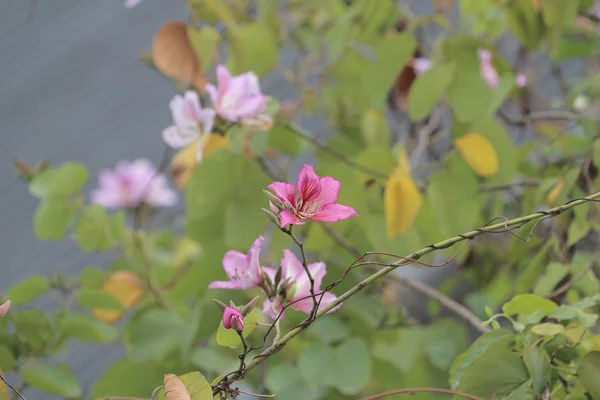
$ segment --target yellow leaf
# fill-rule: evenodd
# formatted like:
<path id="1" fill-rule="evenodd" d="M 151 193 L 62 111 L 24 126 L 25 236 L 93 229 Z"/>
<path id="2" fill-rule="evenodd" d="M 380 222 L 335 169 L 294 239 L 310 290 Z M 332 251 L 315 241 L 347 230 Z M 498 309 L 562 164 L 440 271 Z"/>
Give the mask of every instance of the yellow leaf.
<path id="1" fill-rule="evenodd" d="M 499 168 L 499 162 L 497 154 L 491 142 L 484 136 L 478 133 L 469 133 L 459 138 L 455 139 L 455 144 L 459 152 L 472 169 L 480 176 L 487 177 L 491 176 L 497 173 Z"/>
<path id="2" fill-rule="evenodd" d="M 166 400 L 191 400 L 191 396 L 190 396 L 184 383 L 179 377 L 173 374 L 164 374 L 164 388 Z"/>
<path id="3" fill-rule="evenodd" d="M 126 308 L 132 307 L 141 299 L 145 292 L 144 286 L 136 275 L 129 271 L 122 270 L 116 272 L 108 277 L 102 286 L 102 290 L 116 298 Z M 96 318 L 106 323 L 112 323 L 119 319 L 123 313 L 123 311 L 103 309 L 95 309 L 91 311 Z"/>
<path id="4" fill-rule="evenodd" d="M 550 205 L 554 205 L 564 186 L 565 182 L 563 178 L 560 178 L 553 187 L 548 193 L 546 199 L 548 204 Z"/>
<path id="5" fill-rule="evenodd" d="M 213 152 L 219 149 L 227 146 L 227 138 L 220 135 L 211 133 L 206 135 L 190 144 L 176 153 L 172 160 L 170 171 L 172 177 L 177 187 L 181 190 L 185 187 L 190 179 L 197 164 L 197 149 L 200 140 L 203 140 L 203 158 L 205 158 Z"/>
<path id="6" fill-rule="evenodd" d="M 401 173 L 401 167 L 395 173 L 391 175 L 386 184 L 384 195 L 384 202 L 387 231 L 388 236 L 390 239 L 407 231 L 412 225 L 422 205 L 422 200 L 421 195 L 414 182 L 408 174 Z"/>

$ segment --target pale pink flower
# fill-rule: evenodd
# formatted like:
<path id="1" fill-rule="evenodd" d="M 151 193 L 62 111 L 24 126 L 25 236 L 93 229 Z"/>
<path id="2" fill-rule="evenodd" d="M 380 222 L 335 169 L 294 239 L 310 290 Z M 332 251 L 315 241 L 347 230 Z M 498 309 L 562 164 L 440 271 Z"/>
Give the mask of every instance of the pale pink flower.
<path id="1" fill-rule="evenodd" d="M 102 170 L 99 174 L 100 187 L 92 191 L 92 202 L 99 204 L 109 209 L 128 208 L 133 208 L 143 204 L 155 207 L 175 205 L 177 198 L 177 193 L 168 187 L 167 179 L 152 166 L 151 162 L 145 159 L 139 159 L 133 162 L 120 161 L 113 170 Z"/>
<path id="2" fill-rule="evenodd" d="M 220 64 L 216 70 L 218 86 L 211 84 L 207 84 L 206 88 L 211 98 L 214 107 L 218 115 L 224 119 L 232 122 L 236 122 L 242 118 L 251 118 L 262 114 L 266 107 L 268 98 L 261 93 L 258 77 L 254 73 L 249 72 L 236 76 L 232 76 L 226 66 Z"/>
<path id="3" fill-rule="evenodd" d="M 416 75 L 421 75 L 432 67 L 432 62 L 430 59 L 424 58 L 415 58 L 412 62 L 412 66 L 415 71 Z"/>
<path id="4" fill-rule="evenodd" d="M 265 300 L 263 307 L 263 314 L 275 319 L 282 311 L 284 304 L 290 304 L 291 308 L 310 314 L 313 308 L 313 301 L 310 290 L 311 286 L 310 281 L 301 263 L 290 250 L 284 249 L 284 255 L 280 262 L 281 274 L 281 282 L 274 292 L 276 296 L 269 299 Z M 314 280 L 314 291 L 320 310 L 327 306 L 337 299 L 337 296 L 329 292 L 323 293 L 320 287 L 323 279 L 327 272 L 325 263 L 321 262 L 308 264 L 308 268 Z M 264 271 L 271 281 L 274 282 L 277 270 L 269 267 L 264 267 Z M 330 312 L 336 311 L 341 305 L 341 304 L 329 311 Z"/>
<path id="5" fill-rule="evenodd" d="M 517 87 L 521 88 L 525 87 L 528 83 L 528 77 L 524 74 L 522 73 L 518 73 L 515 79 L 515 83 Z"/>
<path id="6" fill-rule="evenodd" d="M 3 304 L 0 305 L 0 318 L 6 315 L 9 309 L 11 304 L 10 300 L 6 300 Z"/>
<path id="7" fill-rule="evenodd" d="M 480 60 L 480 64 L 481 74 L 484 79 L 491 88 L 495 88 L 499 83 L 499 76 L 496 70 L 491 61 L 492 59 L 492 54 L 489 50 L 485 49 L 478 49 L 478 55 Z"/>
<path id="8" fill-rule="evenodd" d="M 216 114 L 214 110 L 209 108 L 202 108 L 198 95 L 195 91 L 186 91 L 184 96 L 176 95 L 171 100 L 169 105 L 172 113 L 173 124 L 165 129 L 162 133 L 163 140 L 172 148 L 179 148 L 187 146 L 203 136 L 202 135 L 211 133 L 214 123 L 214 119 Z M 197 151 L 197 158 L 199 162 L 202 157 L 202 140 Z"/>
<path id="9" fill-rule="evenodd" d="M 259 260 L 260 252 L 264 240 L 263 236 L 259 236 L 252 245 L 249 250 L 248 254 L 244 254 L 240 252 L 233 250 L 228 251 L 224 256 L 222 262 L 225 271 L 229 278 L 229 281 L 214 281 L 209 284 L 208 288 L 232 289 L 250 289 L 258 286 L 264 281 L 264 274 Z"/>
<path id="10" fill-rule="evenodd" d="M 304 220 L 333 222 L 358 215 L 353 207 L 348 206 L 337 203 L 338 195 L 340 188 L 340 182 L 328 176 L 320 177 L 315 174 L 313 166 L 306 164 L 301 170 L 298 176 L 297 185 L 284 182 L 273 182 L 268 186 L 283 202 L 286 208 L 279 212 L 280 222 L 282 228 L 290 224 L 300 225 L 305 224 Z"/>
<path id="11" fill-rule="evenodd" d="M 222 320 L 223 326 L 227 329 L 233 329 L 237 331 L 243 331 L 244 327 L 244 317 L 239 310 L 233 307 L 226 306 L 224 310 Z"/>
<path id="12" fill-rule="evenodd" d="M 125 2 L 124 4 L 126 8 L 130 9 L 134 7 L 143 1 L 144 0 L 125 0 Z"/>

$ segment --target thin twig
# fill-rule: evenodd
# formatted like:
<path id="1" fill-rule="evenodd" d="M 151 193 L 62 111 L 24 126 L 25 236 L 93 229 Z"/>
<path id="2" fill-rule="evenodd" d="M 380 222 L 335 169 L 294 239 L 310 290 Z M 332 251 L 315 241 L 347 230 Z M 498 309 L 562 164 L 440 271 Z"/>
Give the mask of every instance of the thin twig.
<path id="1" fill-rule="evenodd" d="M 498 191 L 511 190 L 518 187 L 536 187 L 540 185 L 540 181 L 536 180 L 523 180 L 521 181 L 511 182 L 507 183 L 495 184 L 485 184 L 478 187 L 478 192 L 489 192 Z"/>
<path id="2" fill-rule="evenodd" d="M 405 389 L 399 389 L 380 393 L 362 398 L 361 400 L 375 400 L 394 395 L 401 394 L 429 393 L 442 393 L 461 397 L 473 400 L 485 400 L 483 398 L 469 394 L 448 389 L 436 388 L 407 388 Z"/>
<path id="3" fill-rule="evenodd" d="M 313 303 L 313 307 L 309 316 L 308 321 L 312 321 L 317 311 L 319 305 L 315 293 L 314 287 L 315 285 L 315 281 L 308 267 L 307 259 L 305 251 L 303 242 L 299 241 L 296 236 L 292 233 L 292 229 L 290 227 L 289 231 L 286 231 L 299 248 L 301 253 L 302 265 L 309 280 L 310 284 L 310 292 Z"/>
<path id="4" fill-rule="evenodd" d="M 558 297 L 564 293 L 572 287 L 578 282 L 586 276 L 588 272 L 592 269 L 599 254 L 595 254 L 589 264 L 576 276 L 569 280 L 549 294 L 544 297 L 551 299 Z"/>
<path id="5" fill-rule="evenodd" d="M 510 227 L 521 227 L 530 222 L 554 217 L 579 205 L 589 202 L 600 202 L 600 191 L 589 196 L 571 200 L 563 205 L 517 218 L 479 228 L 460 234 L 437 243 L 429 245 L 407 256 L 387 267 L 383 268 L 357 284 L 317 312 L 315 319 L 324 315 L 340 305 L 349 298 L 369 285 L 398 268 L 409 264 L 432 252 L 448 248 L 458 243 L 471 240 L 478 236 L 491 233 L 509 232 L 515 234 Z M 309 324 L 300 324 L 278 340 L 273 342 L 271 346 L 253 359 L 241 374 L 236 374 L 229 383 L 242 379 L 251 370 L 268 358 L 282 349 L 293 338 L 309 326 Z M 214 387 L 213 394 L 221 393 L 222 387 Z M 530 236 L 534 233 L 532 228 Z"/>
<path id="6" fill-rule="evenodd" d="M 15 393 L 23 400 L 26 400 L 24 396 L 15 388 L 8 382 L 5 379 L 2 375 L 1 373 L 0 376 L 0 380 Z"/>
<path id="7" fill-rule="evenodd" d="M 450 297 L 445 295 L 434 288 L 420 281 L 407 276 L 391 275 L 389 279 L 400 284 L 408 287 L 432 299 L 437 301 L 445 308 L 470 324 L 474 328 L 480 332 L 485 333 L 491 329 L 483 325 L 483 321 L 478 318 L 474 313 L 467 308 Z M 324 224 L 323 229 L 334 241 L 337 245 L 343 248 L 356 257 L 360 257 L 362 253 L 344 238 L 337 233 L 334 229 Z"/>

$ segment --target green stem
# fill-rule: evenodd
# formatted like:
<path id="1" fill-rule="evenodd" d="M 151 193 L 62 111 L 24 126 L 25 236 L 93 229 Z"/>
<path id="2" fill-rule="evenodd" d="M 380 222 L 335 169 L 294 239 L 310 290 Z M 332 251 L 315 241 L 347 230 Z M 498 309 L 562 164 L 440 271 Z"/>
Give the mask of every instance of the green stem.
<path id="1" fill-rule="evenodd" d="M 516 226 L 520 227 L 529 222 L 542 219 L 544 217 L 553 217 L 559 215 L 568 210 L 582 204 L 592 201 L 597 201 L 600 197 L 600 191 L 583 198 L 572 200 L 560 206 L 545 211 L 541 211 L 531 214 L 503 222 L 472 230 L 462 234 L 444 240 L 435 244 L 431 244 L 417 251 L 387 267 L 380 270 L 359 283 L 344 293 L 335 300 L 316 313 L 315 319 L 322 316 L 362 289 L 399 267 L 409 264 L 423 256 L 437 250 L 445 249 L 465 240 L 470 240 L 476 237 L 502 229 L 506 230 L 510 227 Z M 247 366 L 243 373 L 236 377 L 236 380 L 242 379 L 244 375 L 266 359 L 280 350 L 294 337 L 309 326 L 309 324 L 301 324 L 276 341 L 267 349 L 262 353 L 255 357 Z"/>

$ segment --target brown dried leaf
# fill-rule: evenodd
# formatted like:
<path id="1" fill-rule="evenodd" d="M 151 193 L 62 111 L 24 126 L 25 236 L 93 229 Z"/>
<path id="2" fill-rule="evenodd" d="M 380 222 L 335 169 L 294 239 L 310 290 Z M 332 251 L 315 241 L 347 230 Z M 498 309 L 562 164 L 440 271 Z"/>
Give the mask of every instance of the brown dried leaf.
<path id="1" fill-rule="evenodd" d="M 155 67 L 162 73 L 167 76 L 178 80 L 188 85 L 192 85 L 204 93 L 206 81 L 203 74 L 202 67 L 196 56 L 188 36 L 187 26 L 185 22 L 179 21 L 168 21 L 155 33 L 152 44 L 152 56 Z"/>
<path id="2" fill-rule="evenodd" d="M 191 400 L 191 397 L 187 390 L 183 381 L 177 376 L 173 374 L 164 374 L 164 388 L 166 400 Z"/>

